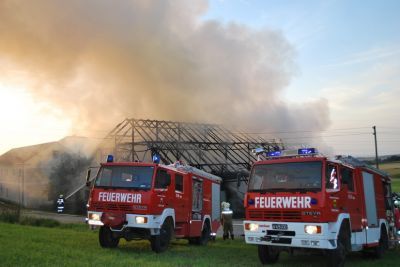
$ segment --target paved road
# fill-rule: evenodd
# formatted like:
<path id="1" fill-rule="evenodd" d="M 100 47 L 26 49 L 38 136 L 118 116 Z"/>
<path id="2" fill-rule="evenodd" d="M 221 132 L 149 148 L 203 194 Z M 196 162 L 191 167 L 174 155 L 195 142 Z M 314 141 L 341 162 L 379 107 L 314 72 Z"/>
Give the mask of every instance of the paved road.
<path id="1" fill-rule="evenodd" d="M 23 210 L 22 215 L 23 216 L 40 218 L 44 218 L 53 219 L 58 221 L 62 223 L 85 223 L 85 216 L 66 214 L 61 214 L 48 212 L 32 210 Z"/>

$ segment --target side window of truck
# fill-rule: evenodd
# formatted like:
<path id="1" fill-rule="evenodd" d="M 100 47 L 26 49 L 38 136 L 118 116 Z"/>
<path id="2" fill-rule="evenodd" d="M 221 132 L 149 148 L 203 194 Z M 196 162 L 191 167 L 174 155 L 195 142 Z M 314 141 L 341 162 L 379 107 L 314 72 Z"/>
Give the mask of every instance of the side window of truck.
<path id="1" fill-rule="evenodd" d="M 326 189 L 329 190 L 336 191 L 334 190 L 339 190 L 339 184 L 338 177 L 337 166 L 330 164 L 328 164 L 326 170 Z"/>
<path id="2" fill-rule="evenodd" d="M 171 182 L 171 178 L 169 174 L 168 174 L 166 170 L 160 169 L 157 172 L 157 174 L 155 180 L 155 188 L 158 189 L 165 189 L 169 186 Z"/>
<path id="3" fill-rule="evenodd" d="M 176 174 L 175 177 L 175 190 L 181 192 L 183 192 L 183 176 L 178 174 Z"/>
<path id="4" fill-rule="evenodd" d="M 347 185 L 349 191 L 354 192 L 353 172 L 353 170 L 349 168 L 342 167 L 340 171 L 342 180 L 342 183 Z"/>

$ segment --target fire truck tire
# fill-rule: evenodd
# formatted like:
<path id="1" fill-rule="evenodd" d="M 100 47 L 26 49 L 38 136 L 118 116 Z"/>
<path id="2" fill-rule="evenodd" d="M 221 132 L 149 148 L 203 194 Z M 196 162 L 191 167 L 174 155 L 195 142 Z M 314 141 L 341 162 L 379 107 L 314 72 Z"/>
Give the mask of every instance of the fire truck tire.
<path id="1" fill-rule="evenodd" d="M 387 233 L 384 227 L 381 227 L 381 232 L 379 241 L 379 245 L 376 247 L 374 253 L 375 257 L 379 259 L 383 257 L 384 254 L 388 247 L 388 242 L 389 242 Z"/>
<path id="2" fill-rule="evenodd" d="M 331 250 L 328 251 L 328 260 L 327 265 L 331 267 L 340 267 L 344 266 L 344 264 L 346 256 L 346 245 L 348 241 L 348 233 L 346 230 L 347 228 L 342 226 L 340 230 L 337 242 L 337 246 L 335 249 Z"/>
<path id="3" fill-rule="evenodd" d="M 189 238 L 188 240 L 190 245 L 207 245 L 208 241 L 210 240 L 211 230 L 210 226 L 208 222 L 207 221 L 204 225 L 202 232 L 200 237 Z"/>
<path id="4" fill-rule="evenodd" d="M 279 248 L 273 247 L 275 246 L 262 245 L 258 245 L 258 255 L 260 260 L 262 264 L 272 264 L 277 262 L 279 258 L 280 251 Z"/>
<path id="5" fill-rule="evenodd" d="M 157 253 L 165 252 L 164 251 L 168 248 L 172 235 L 172 225 L 168 219 L 163 223 L 163 224 L 160 230 L 160 234 L 159 235 L 151 236 L 150 241 L 152 250 Z"/>
<path id="6" fill-rule="evenodd" d="M 207 245 L 208 242 L 210 238 L 211 230 L 210 226 L 207 220 L 204 224 L 203 231 L 202 229 L 201 235 L 197 240 L 198 245 Z"/>
<path id="7" fill-rule="evenodd" d="M 118 246 L 119 242 L 119 238 L 115 238 L 110 228 L 102 225 L 99 231 L 99 242 L 102 248 L 114 248 Z"/>

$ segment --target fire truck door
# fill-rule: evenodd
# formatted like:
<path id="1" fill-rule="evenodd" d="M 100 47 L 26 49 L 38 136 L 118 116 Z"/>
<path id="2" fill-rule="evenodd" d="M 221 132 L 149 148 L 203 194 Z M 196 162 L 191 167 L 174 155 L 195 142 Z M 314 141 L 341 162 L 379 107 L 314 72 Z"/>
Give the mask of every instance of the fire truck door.
<path id="1" fill-rule="evenodd" d="M 353 169 L 347 167 L 341 166 L 340 170 L 341 182 L 342 186 L 348 190 L 344 190 L 346 195 L 348 196 L 344 196 L 346 200 L 344 207 L 350 215 L 351 225 L 351 230 L 357 232 L 362 230 L 362 217 L 361 212 L 362 214 L 362 209 L 359 202 L 359 194 L 360 190 L 356 191 L 354 184 L 355 179 L 354 175 L 355 173 Z"/>
<path id="2" fill-rule="evenodd" d="M 171 186 L 171 176 L 167 171 L 167 170 L 162 169 L 158 169 L 156 174 L 155 183 L 154 187 L 156 192 L 156 204 L 159 209 L 169 208 L 172 203 L 171 199 L 172 197 L 172 190 L 173 186 Z"/>
<path id="3" fill-rule="evenodd" d="M 175 214 L 176 222 L 187 222 L 188 218 L 190 205 L 189 206 L 188 199 L 188 188 L 185 188 L 186 185 L 184 180 L 184 176 L 180 174 L 175 174 L 175 178 L 174 180 L 175 185 L 174 196 L 175 210 Z"/>

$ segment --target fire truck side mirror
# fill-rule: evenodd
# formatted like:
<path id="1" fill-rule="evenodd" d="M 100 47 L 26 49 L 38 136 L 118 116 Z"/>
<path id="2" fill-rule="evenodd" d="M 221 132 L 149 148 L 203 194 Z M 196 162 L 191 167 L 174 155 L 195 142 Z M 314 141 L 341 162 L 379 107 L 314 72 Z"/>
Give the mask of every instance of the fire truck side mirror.
<path id="1" fill-rule="evenodd" d="M 91 185 L 90 178 L 91 173 L 91 169 L 89 168 L 87 172 L 86 181 L 86 186 L 90 186 Z"/>

